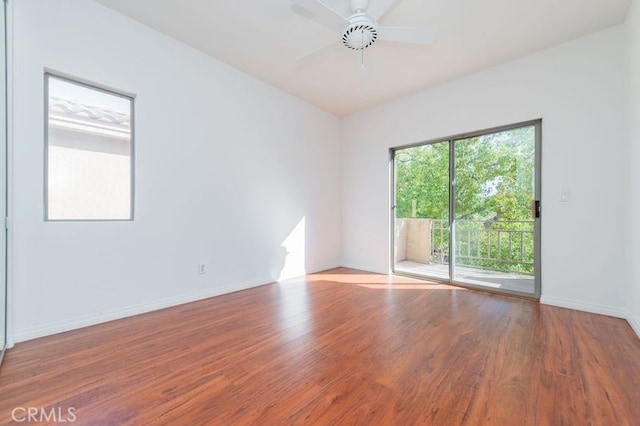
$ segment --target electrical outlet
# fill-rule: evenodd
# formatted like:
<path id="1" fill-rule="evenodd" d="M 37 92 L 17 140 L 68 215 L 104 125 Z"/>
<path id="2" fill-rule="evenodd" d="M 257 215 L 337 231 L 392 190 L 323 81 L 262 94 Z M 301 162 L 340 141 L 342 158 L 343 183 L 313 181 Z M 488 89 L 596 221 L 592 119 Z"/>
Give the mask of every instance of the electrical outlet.
<path id="1" fill-rule="evenodd" d="M 198 273 L 201 274 L 205 274 L 206 272 L 205 264 L 198 264 Z"/>

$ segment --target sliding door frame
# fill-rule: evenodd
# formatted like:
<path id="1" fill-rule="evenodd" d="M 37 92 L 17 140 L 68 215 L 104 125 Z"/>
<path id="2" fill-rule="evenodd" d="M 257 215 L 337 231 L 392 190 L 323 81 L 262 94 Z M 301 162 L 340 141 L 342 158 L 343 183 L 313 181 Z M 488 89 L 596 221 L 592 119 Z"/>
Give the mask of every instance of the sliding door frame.
<path id="1" fill-rule="evenodd" d="M 540 203 L 542 193 L 541 188 L 541 181 L 542 118 L 458 134 L 452 136 L 392 147 L 389 149 L 390 205 L 390 270 L 392 274 L 433 280 L 450 284 L 461 287 L 477 289 L 504 294 L 508 294 L 530 298 L 539 299 L 541 295 L 541 214 L 539 208 L 537 215 L 534 219 L 534 293 L 529 293 L 503 289 L 499 290 L 488 287 L 461 282 L 454 280 L 455 256 L 455 160 L 455 141 L 526 127 L 535 127 L 535 133 L 534 178 L 535 187 L 534 199 Z M 395 264 L 395 210 L 396 206 L 395 193 L 395 153 L 400 150 L 428 145 L 432 145 L 444 142 L 449 142 L 449 276 L 448 280 L 442 278 L 396 271 Z"/>

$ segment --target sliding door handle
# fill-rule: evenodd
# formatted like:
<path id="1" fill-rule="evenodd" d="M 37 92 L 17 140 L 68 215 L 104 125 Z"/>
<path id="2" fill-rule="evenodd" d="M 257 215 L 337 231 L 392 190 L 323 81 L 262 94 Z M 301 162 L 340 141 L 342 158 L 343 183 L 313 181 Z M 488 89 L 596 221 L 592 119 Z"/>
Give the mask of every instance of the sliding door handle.
<path id="1" fill-rule="evenodd" d="M 540 218 L 541 210 L 540 200 L 532 200 L 531 205 L 532 217 L 533 219 Z"/>

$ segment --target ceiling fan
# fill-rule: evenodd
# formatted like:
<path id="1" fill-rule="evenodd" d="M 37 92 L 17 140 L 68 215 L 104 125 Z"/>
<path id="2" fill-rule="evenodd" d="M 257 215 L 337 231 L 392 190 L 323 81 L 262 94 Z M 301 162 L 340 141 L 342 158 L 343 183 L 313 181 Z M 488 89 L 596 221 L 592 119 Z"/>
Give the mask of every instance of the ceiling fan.
<path id="1" fill-rule="evenodd" d="M 396 0 L 373 0 L 370 5 L 368 0 L 350 0 L 351 15 L 347 18 L 320 0 L 293 0 L 294 4 L 314 15 L 317 21 L 340 32 L 340 39 L 329 44 L 298 59 L 298 62 L 305 62 L 340 44 L 349 49 L 360 52 L 363 62 L 363 51 L 378 41 L 385 41 L 418 44 L 430 44 L 434 42 L 437 36 L 437 29 L 430 27 L 398 27 L 380 26 L 377 21 L 386 13 Z"/>

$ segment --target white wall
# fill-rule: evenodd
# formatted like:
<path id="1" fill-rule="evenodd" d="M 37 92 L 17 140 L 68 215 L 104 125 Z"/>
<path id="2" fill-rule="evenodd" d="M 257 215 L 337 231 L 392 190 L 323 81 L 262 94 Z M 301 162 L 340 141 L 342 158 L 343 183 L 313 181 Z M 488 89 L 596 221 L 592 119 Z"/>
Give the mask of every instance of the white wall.
<path id="1" fill-rule="evenodd" d="M 629 230 L 627 238 L 629 243 L 627 262 L 630 268 L 630 281 L 629 285 L 630 293 L 628 309 L 630 313 L 629 321 L 640 336 L 640 188 L 640 168 L 637 163 L 640 156 L 640 4 L 639 0 L 634 0 L 627 19 L 627 48 L 628 68 L 627 72 L 628 80 L 628 119 L 629 139 L 628 164 L 630 173 L 628 181 L 629 185 L 628 191 L 629 197 L 629 214 L 628 218 Z"/>
<path id="2" fill-rule="evenodd" d="M 81 0 L 22 0 L 14 2 L 14 84 L 13 185 L 12 328 L 17 341 L 168 305 L 269 282 L 283 275 L 293 275 L 339 265 L 341 249 L 340 142 L 341 120 L 91 1 Z M 135 163 L 135 222 L 77 223 L 47 223 L 43 221 L 43 72 L 45 67 L 136 94 Z M 206 263 L 207 274 L 197 275 L 198 263 Z"/>
<path id="3" fill-rule="evenodd" d="M 618 26 L 388 103 L 379 107 L 347 117 L 344 122 L 343 247 L 346 265 L 385 273 L 389 267 L 389 184 L 388 151 L 390 147 L 539 118 L 543 118 L 542 154 L 542 302 L 621 316 L 626 314 L 626 273 L 619 256 L 624 244 L 625 173 L 624 86 L 624 27 Z M 559 195 L 562 189 L 570 190 L 571 202 L 559 203 Z"/>

